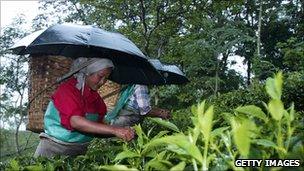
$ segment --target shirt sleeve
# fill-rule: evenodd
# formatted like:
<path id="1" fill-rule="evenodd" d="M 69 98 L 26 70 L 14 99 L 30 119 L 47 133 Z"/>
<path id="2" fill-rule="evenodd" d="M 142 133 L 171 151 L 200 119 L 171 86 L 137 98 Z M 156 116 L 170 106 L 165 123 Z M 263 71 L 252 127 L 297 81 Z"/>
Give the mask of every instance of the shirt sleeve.
<path id="1" fill-rule="evenodd" d="M 71 116 L 83 116 L 85 115 L 84 108 L 84 104 L 82 100 L 81 96 L 79 92 L 75 90 L 76 88 L 68 86 L 64 85 L 66 86 L 59 86 L 57 90 L 52 97 L 52 99 L 56 108 L 59 112 L 61 124 L 64 127 L 69 130 L 73 130 L 72 125 L 71 127 L 70 120 Z"/>
<path id="2" fill-rule="evenodd" d="M 136 85 L 134 94 L 139 108 L 140 115 L 146 115 L 152 108 L 150 102 L 150 98 L 148 88 L 147 86 L 140 85 Z"/>

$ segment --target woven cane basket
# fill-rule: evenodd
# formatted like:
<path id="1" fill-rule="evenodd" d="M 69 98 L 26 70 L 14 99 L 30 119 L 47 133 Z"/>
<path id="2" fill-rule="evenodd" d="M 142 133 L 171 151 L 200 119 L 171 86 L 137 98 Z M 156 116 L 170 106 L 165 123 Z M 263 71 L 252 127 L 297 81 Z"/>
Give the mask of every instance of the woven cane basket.
<path id="1" fill-rule="evenodd" d="M 44 115 L 51 96 L 58 86 L 60 84 L 54 84 L 57 79 L 61 77 L 69 71 L 72 59 L 66 57 L 60 56 L 31 56 L 29 63 L 29 100 L 28 123 L 25 129 L 38 133 L 43 132 L 44 128 Z M 120 85 L 110 81 L 109 81 L 101 87 L 98 92 L 102 97 L 106 96 L 105 102 L 107 106 L 108 110 L 111 110 L 117 102 L 121 86 Z M 41 93 L 41 91 L 48 87 L 49 88 Z"/>
<path id="2" fill-rule="evenodd" d="M 42 132 L 44 127 L 43 122 L 44 115 L 51 96 L 54 91 L 58 86 L 57 84 L 53 85 L 56 81 L 60 77 L 67 73 L 71 64 L 72 60 L 68 58 L 61 56 L 30 56 L 29 67 L 30 68 L 29 73 L 30 80 L 29 81 L 29 100 L 30 104 L 29 108 L 27 130 L 30 130 L 34 132 Z M 51 87 L 47 89 L 41 94 L 41 91 L 50 86 Z"/>
<path id="3" fill-rule="evenodd" d="M 98 91 L 98 92 L 104 100 L 105 103 L 107 107 L 107 110 L 110 111 L 113 109 L 119 97 L 119 93 L 121 88 L 121 85 L 111 81 L 107 81 Z"/>

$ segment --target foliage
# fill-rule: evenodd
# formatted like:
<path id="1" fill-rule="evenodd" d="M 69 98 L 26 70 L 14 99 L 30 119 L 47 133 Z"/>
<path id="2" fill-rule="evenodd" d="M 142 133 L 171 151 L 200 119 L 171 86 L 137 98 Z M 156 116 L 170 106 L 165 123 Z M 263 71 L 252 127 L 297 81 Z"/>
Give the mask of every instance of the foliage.
<path id="1" fill-rule="evenodd" d="M 208 103 L 216 104 L 215 107 L 215 111 L 219 113 L 228 112 L 234 112 L 235 107 L 237 112 L 242 111 L 256 110 L 255 114 L 261 113 L 261 109 L 265 113 L 264 105 L 263 102 L 268 101 L 269 97 L 265 94 L 266 90 L 263 85 L 264 84 L 254 82 L 248 89 L 242 89 L 230 92 L 217 96 L 212 96 L 208 98 Z M 282 91 L 282 100 L 285 104 L 289 104 L 289 105 L 293 102 L 299 102 L 304 100 L 303 86 L 304 84 L 303 73 L 295 72 L 291 73 L 287 73 L 283 75 L 285 75 L 285 80 L 283 84 L 284 88 Z M 295 103 L 295 109 L 303 114 L 304 108 L 303 103 Z M 216 116 L 216 120 L 222 121 L 225 119 L 220 116 Z M 247 105 L 247 108 L 238 108 L 239 104 L 243 106 Z M 274 95 L 278 90 L 274 90 L 274 92 L 268 92 Z M 255 109 L 251 104 L 259 107 L 260 109 Z M 261 119 L 266 120 L 264 116 L 259 115 Z M 225 122 L 221 122 L 220 121 L 221 125 L 226 124 Z M 268 82 L 269 85 L 273 83 Z"/>
<path id="2" fill-rule="evenodd" d="M 303 40 L 302 43 L 299 39 L 292 37 L 285 42 L 287 43 L 278 43 L 277 46 L 283 55 L 283 58 L 284 70 L 289 71 L 300 71 L 300 72 L 304 70 L 304 44 Z"/>
<path id="3" fill-rule="evenodd" d="M 27 66 L 28 58 L 22 55 L 17 57 L 9 53 L 8 48 L 12 46 L 14 41 L 19 38 L 24 36 L 27 34 L 27 30 L 23 29 L 22 27 L 26 22 L 24 18 L 21 16 L 15 19 L 11 26 L 3 28 L 3 36 L 2 33 L 0 39 L 1 44 L 0 55 L 1 59 L 1 63 L 0 70 L 1 68 L 0 81 L 0 89 L 1 93 L 0 98 L 0 119 L 3 124 L 0 125 L 0 129 L 5 125 L 10 128 L 15 128 L 15 143 L 16 150 L 19 154 L 21 152 L 21 148 L 19 145 L 18 135 L 21 124 L 24 124 L 24 119 L 27 113 L 27 93 L 28 83 Z"/>
<path id="4" fill-rule="evenodd" d="M 134 170 L 172 170 L 176 169 L 189 170 L 225 170 L 230 169 L 237 170 L 242 169 L 235 166 L 234 161 L 239 158 L 260 159 L 265 159 L 278 158 L 283 159 L 290 158 L 303 160 L 303 155 L 304 150 L 303 141 L 303 126 L 299 113 L 295 111 L 293 104 L 286 108 L 281 101 L 283 84 L 283 74 L 280 72 L 272 78 L 268 78 L 266 84 L 265 88 L 269 97 L 268 104 L 264 103 L 263 109 L 254 105 L 242 105 L 238 107 L 231 113 L 218 113 L 213 110 L 213 105 L 208 105 L 205 101 L 191 107 L 192 117 L 192 125 L 185 131 L 177 130 L 173 123 L 166 121 L 157 121 L 157 123 L 174 131 L 167 130 L 159 131 L 153 135 L 153 128 L 146 133 L 143 130 L 140 125 L 134 127 L 138 138 L 130 143 L 122 142 L 116 139 L 109 139 L 103 142 L 99 141 L 95 142 L 91 145 L 87 154 L 83 156 L 79 156 L 75 158 L 59 157 L 48 159 L 44 158 L 40 158 L 20 157 L 0 165 L 0 168 L 15 169 L 21 170 L 25 169 L 74 170 L 85 170 L 89 168 L 95 170 L 111 170 L 115 169 Z M 216 127 L 219 121 L 212 119 L 217 115 L 222 114 L 226 119 L 227 126 Z"/>
<path id="5" fill-rule="evenodd" d="M 15 135 L 14 137 L 15 132 L 12 130 L 0 129 L 1 142 L 0 145 L 0 162 L 3 162 L 9 159 L 15 157 L 13 156 L 18 156 L 18 153 L 16 152 Z M 39 141 L 38 134 L 33 133 L 28 131 L 20 131 L 19 135 L 19 143 L 21 151 L 21 155 L 31 154 L 31 156 L 34 152 L 37 146 Z"/>

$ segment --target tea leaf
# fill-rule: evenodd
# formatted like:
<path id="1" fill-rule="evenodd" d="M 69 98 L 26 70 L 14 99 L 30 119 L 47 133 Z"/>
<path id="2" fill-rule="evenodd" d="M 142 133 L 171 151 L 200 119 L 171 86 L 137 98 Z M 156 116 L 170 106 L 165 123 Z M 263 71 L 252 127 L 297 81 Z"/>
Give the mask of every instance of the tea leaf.
<path id="1" fill-rule="evenodd" d="M 147 151 L 152 149 L 152 147 L 159 146 L 161 146 L 165 144 L 172 144 L 177 146 L 187 152 L 187 155 L 191 156 L 200 162 L 203 160 L 202 155 L 199 149 L 196 145 L 191 143 L 188 138 L 188 137 L 182 134 L 175 134 L 177 135 L 168 136 L 157 139 L 150 141 L 147 145 L 146 143 L 145 148 L 142 152 L 142 153 L 146 153 Z"/>
<path id="2" fill-rule="evenodd" d="M 178 164 L 174 166 L 169 170 L 171 171 L 180 171 L 184 170 L 184 169 L 186 165 L 187 164 L 183 161 Z"/>
<path id="3" fill-rule="evenodd" d="M 55 169 L 52 163 L 48 162 L 47 163 L 45 169 L 47 171 L 54 171 Z"/>
<path id="4" fill-rule="evenodd" d="M 282 117 L 284 112 L 284 108 L 283 104 L 281 100 L 272 99 L 268 104 L 268 109 L 270 113 L 273 118 L 274 119 L 278 121 L 279 119 L 280 121 Z"/>
<path id="5" fill-rule="evenodd" d="M 218 128 L 212 131 L 211 133 L 212 137 L 215 137 L 220 135 L 225 131 L 230 128 L 228 127 L 221 127 L 219 128 Z"/>
<path id="6" fill-rule="evenodd" d="M 255 139 L 253 142 L 256 144 L 261 145 L 267 147 L 271 147 L 276 149 L 277 147 L 277 145 L 273 142 L 269 140 L 265 139 Z"/>
<path id="7" fill-rule="evenodd" d="M 10 168 L 13 170 L 20 170 L 20 167 L 18 161 L 14 160 L 11 160 L 10 163 Z"/>
<path id="8" fill-rule="evenodd" d="M 213 106 L 210 106 L 205 113 L 202 111 L 202 107 L 201 110 L 198 110 L 199 123 L 200 125 L 201 131 L 204 136 L 204 138 L 208 140 L 209 139 L 212 126 L 213 112 Z"/>
<path id="9" fill-rule="evenodd" d="M 149 170 L 149 166 L 150 168 L 154 168 L 156 170 L 168 170 L 167 164 L 172 164 L 167 161 L 163 160 L 161 160 L 153 159 L 149 161 L 145 166 L 145 170 Z"/>
<path id="10" fill-rule="evenodd" d="M 163 141 L 162 138 L 165 138 L 163 137 L 161 138 L 156 139 L 152 139 L 146 144 L 145 144 L 143 149 L 141 153 L 143 155 L 145 155 L 151 151 L 152 151 L 156 148 L 154 147 L 158 147 L 166 145 Z"/>
<path id="11" fill-rule="evenodd" d="M 123 165 L 107 165 L 103 166 L 100 166 L 99 169 L 100 170 L 102 169 L 111 171 L 116 170 L 131 171 L 138 171 L 137 169 L 133 168 L 128 168 L 127 166 Z"/>
<path id="12" fill-rule="evenodd" d="M 221 134 L 221 139 L 224 143 L 227 148 L 230 148 L 231 146 L 231 140 L 230 136 L 231 138 L 230 133 L 231 132 L 227 131 L 226 132 Z"/>
<path id="13" fill-rule="evenodd" d="M 39 171 L 44 170 L 43 166 L 40 164 L 36 165 L 27 166 L 26 165 L 25 170 L 34 171 Z"/>
<path id="14" fill-rule="evenodd" d="M 251 132 L 252 128 L 255 128 L 255 123 L 248 119 L 244 119 L 236 120 L 236 118 L 235 118 L 231 120 L 231 124 L 232 128 L 233 136 L 234 141 L 238 150 L 242 156 L 247 157 L 249 153 L 250 148 L 251 138 L 250 138 L 252 133 Z"/>
<path id="15" fill-rule="evenodd" d="M 295 118 L 295 112 L 294 107 L 294 103 L 292 103 L 290 109 L 289 113 L 290 117 L 290 121 L 293 121 Z"/>
<path id="16" fill-rule="evenodd" d="M 140 157 L 140 155 L 134 152 L 130 151 L 124 151 L 120 153 L 119 153 L 114 160 L 115 161 L 122 160 L 126 158 L 129 158 Z"/>
<path id="17" fill-rule="evenodd" d="M 169 133 L 169 131 L 163 131 L 159 132 L 156 136 L 154 136 L 151 140 L 160 138 L 161 137 L 164 135 L 167 135 L 165 134 Z"/>
<path id="18" fill-rule="evenodd" d="M 198 124 L 197 123 L 193 129 L 191 129 L 191 130 L 193 134 L 192 138 L 193 142 L 191 143 L 196 144 L 196 142 L 198 138 L 200 133 L 200 129 Z"/>
<path id="19" fill-rule="evenodd" d="M 235 109 L 236 112 L 237 110 L 237 112 L 246 114 L 250 116 L 254 116 L 260 119 L 264 120 L 264 122 L 268 122 L 268 119 L 264 112 L 261 110 L 262 109 L 254 105 L 249 105 L 247 106 L 240 106 Z"/>
<path id="20" fill-rule="evenodd" d="M 191 112 L 195 117 L 197 114 L 197 106 L 193 105 L 191 107 Z"/>
<path id="21" fill-rule="evenodd" d="M 143 141 L 143 135 L 144 137 L 142 129 L 140 125 L 136 125 L 132 128 L 134 128 L 136 133 L 138 137 L 138 139 L 137 140 L 140 147 L 143 146 L 144 142 L 143 143 L 144 139 Z"/>
<path id="22" fill-rule="evenodd" d="M 281 98 L 282 93 L 282 89 L 283 79 L 282 72 L 278 72 L 275 76 L 274 78 L 268 78 L 266 82 L 266 90 L 268 94 L 269 94 L 272 99 L 275 99 L 280 100 Z"/>
<path id="23" fill-rule="evenodd" d="M 168 121 L 164 120 L 160 118 L 148 118 L 151 120 L 162 126 L 174 131 L 179 132 L 179 131 L 178 127 L 174 124 Z"/>
<path id="24" fill-rule="evenodd" d="M 198 115 L 201 114 L 203 114 L 205 110 L 205 101 L 202 102 L 197 105 L 197 111 Z"/>
<path id="25" fill-rule="evenodd" d="M 176 145 L 172 144 L 168 144 L 170 145 L 167 145 L 166 149 L 175 153 L 179 155 L 183 155 L 183 156 L 187 155 L 187 152 L 184 150 L 180 148 Z"/>

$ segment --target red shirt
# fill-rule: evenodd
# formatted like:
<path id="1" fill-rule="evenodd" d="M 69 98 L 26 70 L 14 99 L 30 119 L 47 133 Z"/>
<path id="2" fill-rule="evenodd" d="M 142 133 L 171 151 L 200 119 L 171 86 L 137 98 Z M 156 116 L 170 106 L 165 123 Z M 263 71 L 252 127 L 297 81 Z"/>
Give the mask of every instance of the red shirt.
<path id="1" fill-rule="evenodd" d="M 99 114 L 99 121 L 102 121 L 107 111 L 106 106 L 104 102 L 98 93 L 98 92 L 91 89 L 85 85 L 83 94 L 82 96 L 81 91 L 76 88 L 76 84 L 77 82 L 76 78 L 72 77 L 60 85 L 52 96 L 52 98 L 54 105 L 59 112 L 60 117 L 62 126 L 69 130 L 74 130 L 71 126 L 70 121 L 71 116 L 81 116 L 85 117 L 85 113 L 92 113 Z"/>

